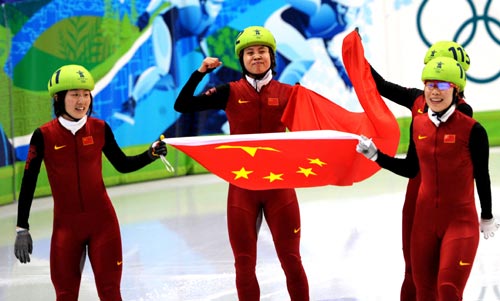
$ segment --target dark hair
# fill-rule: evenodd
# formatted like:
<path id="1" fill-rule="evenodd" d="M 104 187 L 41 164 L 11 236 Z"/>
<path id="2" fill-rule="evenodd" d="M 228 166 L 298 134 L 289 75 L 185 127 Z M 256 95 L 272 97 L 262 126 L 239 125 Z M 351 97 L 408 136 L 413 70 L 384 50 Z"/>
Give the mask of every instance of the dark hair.
<path id="1" fill-rule="evenodd" d="M 64 91 L 57 92 L 54 96 L 53 101 L 53 106 L 54 114 L 57 118 L 65 113 L 67 114 L 66 110 L 65 109 L 65 103 L 64 101 L 68 90 L 64 90 Z M 94 95 L 90 94 L 91 100 L 90 104 L 89 109 L 87 112 L 87 116 L 90 116 L 93 112 L 93 96 Z"/>
<path id="2" fill-rule="evenodd" d="M 276 59 L 275 54 L 271 47 L 267 46 L 266 46 L 269 50 L 271 64 L 270 69 L 272 70 L 272 74 L 275 75 L 276 73 L 275 68 L 276 70 Z M 239 56 L 239 62 L 242 68 L 242 71 L 243 75 L 252 74 L 245 69 L 243 58 L 244 51 L 240 51 Z"/>
<path id="3" fill-rule="evenodd" d="M 65 107 L 64 100 L 67 93 L 67 90 L 65 90 L 56 93 L 53 99 L 53 105 L 54 115 L 57 117 L 61 116 L 64 112 L 65 114 Z"/>
<path id="4" fill-rule="evenodd" d="M 458 111 L 459 111 L 465 114 L 470 117 L 473 117 L 473 110 L 471 106 L 469 104 L 465 103 L 458 103 L 456 107 Z"/>

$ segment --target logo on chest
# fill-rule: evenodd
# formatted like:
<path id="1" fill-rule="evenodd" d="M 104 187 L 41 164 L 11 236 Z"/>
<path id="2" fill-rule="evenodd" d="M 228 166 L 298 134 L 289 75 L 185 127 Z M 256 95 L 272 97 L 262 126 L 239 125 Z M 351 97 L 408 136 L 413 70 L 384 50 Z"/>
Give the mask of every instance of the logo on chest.
<path id="1" fill-rule="evenodd" d="M 68 145 L 54 145 L 54 150 L 59 150 L 67 146 Z"/>
<path id="2" fill-rule="evenodd" d="M 277 98 L 268 98 L 267 104 L 270 106 L 279 106 L 279 99 Z"/>
<path id="3" fill-rule="evenodd" d="M 456 141 L 456 135 L 454 134 L 445 134 L 443 140 L 444 143 L 455 143 Z"/>
<path id="4" fill-rule="evenodd" d="M 82 143 L 84 146 L 93 145 L 94 143 L 93 136 L 87 136 L 82 138 Z"/>

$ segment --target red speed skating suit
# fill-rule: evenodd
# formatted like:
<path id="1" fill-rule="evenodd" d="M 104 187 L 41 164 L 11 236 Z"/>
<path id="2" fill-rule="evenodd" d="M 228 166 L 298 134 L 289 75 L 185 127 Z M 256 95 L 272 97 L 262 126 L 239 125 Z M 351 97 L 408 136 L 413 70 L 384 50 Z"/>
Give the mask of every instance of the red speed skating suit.
<path id="1" fill-rule="evenodd" d="M 307 277 L 302 265 L 299 249 L 300 239 L 300 214 L 295 189 L 280 189 L 253 191 L 240 188 L 230 184 L 228 192 L 227 209 L 227 217 L 229 237 L 235 260 L 236 280 L 239 301 L 260 300 L 260 291 L 255 271 L 257 251 L 257 239 L 260 219 L 263 214 L 272 234 L 276 250 L 287 280 L 287 286 L 291 299 L 295 301 L 309 301 Z M 231 134 L 240 134 L 282 132 L 286 130 L 285 125 L 280 120 L 291 92 L 291 86 L 272 80 L 258 92 L 244 79 L 213 88 L 207 93 L 197 96 L 193 95 L 196 87 L 205 74 L 195 71 L 181 91 L 175 103 L 175 109 L 180 112 L 186 113 L 210 109 L 220 109 L 225 110 L 229 124 Z"/>
<path id="2" fill-rule="evenodd" d="M 417 154 L 420 161 L 421 181 L 414 220 L 414 229 L 411 240 L 412 247 L 411 252 L 415 282 L 417 289 L 417 300 L 421 301 L 434 300 L 462 300 L 463 291 L 470 273 L 479 242 L 479 223 L 474 198 L 474 175 L 473 166 L 469 149 L 469 139 L 472 127 L 476 122 L 463 114 L 457 112 L 437 128 L 426 115 L 415 117 L 413 135 Z M 438 294 L 436 299 L 436 286 Z"/>
<path id="3" fill-rule="evenodd" d="M 413 122 L 412 138 L 406 159 L 395 159 L 380 152 L 376 162 L 383 167 L 403 176 L 414 176 L 420 170 L 421 179 L 416 204 L 411 237 L 411 262 L 418 301 L 462 301 L 463 292 L 473 264 L 479 241 L 479 225 L 474 196 L 474 182 L 476 182 L 481 205 L 481 218 L 492 219 L 491 206 L 491 192 L 488 165 L 489 146 L 486 131 L 478 122 L 456 110 L 448 119 L 436 126 L 426 114 L 415 116 Z"/>
<path id="4" fill-rule="evenodd" d="M 402 210 L 402 249 L 405 262 L 405 273 L 403 282 L 401 288 L 400 301 L 416 301 L 415 285 L 413 280 L 410 250 L 411 243 L 410 242 L 415 211 L 416 201 L 420 184 L 420 174 L 417 174 L 414 178 L 410 178 L 407 185 L 404 202 Z M 411 111 L 412 118 L 422 114 L 427 113 L 427 106 L 423 94 L 423 90 L 403 87 L 387 81 L 371 66 L 371 72 L 379 92 L 382 96 L 398 104 L 407 108 Z M 463 98 L 459 98 L 457 109 L 467 114 L 472 117 L 472 108 L 467 104 Z"/>
<path id="5" fill-rule="evenodd" d="M 121 300 L 120 285 L 122 270 L 122 251 L 119 224 L 113 207 L 105 188 L 102 176 L 102 156 L 103 152 L 117 170 L 121 172 L 129 172 L 134 171 L 152 162 L 146 151 L 140 155 L 127 157 L 118 146 L 109 127 L 104 121 L 89 117 L 85 125 L 73 135 L 70 131 L 62 126 L 56 118 L 35 130 L 32 137 L 21 188 L 18 211 L 18 227 L 29 229 L 28 219 L 36 183 L 42 160 L 45 164 L 54 201 L 53 230 L 51 241 L 50 258 L 51 277 L 58 301 L 77 300 L 85 255 L 87 250 L 93 270 L 98 293 L 101 300 Z"/>

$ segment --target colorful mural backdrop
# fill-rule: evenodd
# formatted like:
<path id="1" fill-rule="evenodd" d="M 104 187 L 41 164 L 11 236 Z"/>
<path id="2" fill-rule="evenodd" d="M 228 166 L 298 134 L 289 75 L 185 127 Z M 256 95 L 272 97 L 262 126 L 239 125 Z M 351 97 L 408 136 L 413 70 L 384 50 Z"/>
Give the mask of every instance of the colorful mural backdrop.
<path id="1" fill-rule="evenodd" d="M 137 152 L 162 134 L 167 138 L 228 133 L 224 111 L 211 111 L 193 114 L 178 114 L 172 108 L 179 89 L 206 56 L 217 56 L 223 61 L 223 66 L 206 77 L 198 91 L 241 77 L 241 71 L 234 50 L 233 41 L 240 30 L 251 25 L 263 25 L 274 33 L 278 45 L 276 78 L 290 84 L 300 83 L 352 111 L 361 110 L 341 58 L 342 38 L 358 26 L 369 62 L 387 79 L 405 86 L 420 87 L 420 74 L 426 47 L 439 40 L 450 39 L 463 44 L 471 58 L 466 94 L 479 119 L 497 120 L 500 104 L 494 97 L 493 86 L 500 84 L 500 28 L 500 3 L 492 1 L 456 0 L 450 10 L 448 1 L 430 0 L 394 0 L 390 1 L 352 0 L 93 0 L 73 1 L 61 0 L 5 0 L 1 2 L 0 27 L 0 204 L 16 199 L 31 134 L 37 127 L 53 118 L 51 99 L 47 92 L 47 81 L 54 70 L 63 64 L 76 63 L 86 66 L 97 80 L 94 96 L 94 115 L 109 122 L 120 145 L 129 153 Z M 190 158 L 173 149 L 167 157 L 177 171 L 168 175 L 160 163 L 130 175 L 120 175 L 107 165 L 103 167 L 108 185 L 202 172 Z M 48 182 L 42 176 L 38 184 L 37 195 L 49 194 Z M 403 119 L 409 115 L 403 108 L 389 104 L 396 116 Z M 496 122 L 486 124 L 492 136 Z"/>

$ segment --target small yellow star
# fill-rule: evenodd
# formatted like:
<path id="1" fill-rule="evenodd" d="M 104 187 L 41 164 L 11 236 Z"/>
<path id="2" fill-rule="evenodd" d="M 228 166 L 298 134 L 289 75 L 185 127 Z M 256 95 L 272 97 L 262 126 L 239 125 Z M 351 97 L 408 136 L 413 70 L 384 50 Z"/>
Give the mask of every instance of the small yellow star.
<path id="1" fill-rule="evenodd" d="M 308 159 L 310 164 L 315 164 L 321 167 L 324 165 L 328 164 L 324 162 L 323 162 L 318 158 L 313 159 L 309 158 Z"/>
<path id="2" fill-rule="evenodd" d="M 305 168 L 299 167 L 299 171 L 298 169 L 297 173 L 301 173 L 305 175 L 306 179 L 309 175 L 317 175 L 316 173 L 312 171 L 312 168 Z"/>
<path id="3" fill-rule="evenodd" d="M 236 175 L 234 179 L 237 180 L 235 179 L 243 178 L 248 179 L 248 175 L 254 172 L 252 171 L 248 171 L 243 167 L 238 171 L 232 171 L 232 173 L 234 173 Z"/>
<path id="4" fill-rule="evenodd" d="M 264 178 L 264 179 L 268 179 L 270 182 L 271 183 L 275 181 L 275 180 L 279 180 L 283 181 L 283 179 L 281 177 L 284 175 L 282 174 L 275 174 L 271 172 L 270 171 L 270 175 L 265 177 Z"/>

